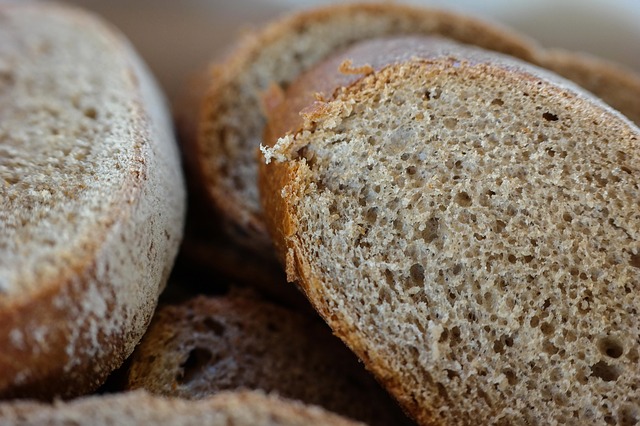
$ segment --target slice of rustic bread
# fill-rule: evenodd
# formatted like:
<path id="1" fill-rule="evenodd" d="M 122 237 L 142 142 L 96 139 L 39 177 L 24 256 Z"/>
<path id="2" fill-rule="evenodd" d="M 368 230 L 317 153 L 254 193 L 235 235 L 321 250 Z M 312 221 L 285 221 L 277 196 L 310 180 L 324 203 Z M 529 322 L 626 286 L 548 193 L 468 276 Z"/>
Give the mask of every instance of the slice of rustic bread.
<path id="1" fill-rule="evenodd" d="M 406 420 L 396 405 L 379 385 L 365 371 L 357 360 L 318 318 L 309 317 L 260 300 L 234 297 L 205 298 L 201 296 L 181 305 L 161 307 L 158 311 L 147 333 L 133 355 L 126 385 L 131 389 L 143 388 L 157 394 L 190 398 L 201 398 L 221 391 L 244 388 L 260 389 L 321 406 L 332 411 L 373 424 L 399 424 Z"/>
<path id="2" fill-rule="evenodd" d="M 52 404 L 22 401 L 0 403 L 0 423 L 15 426 L 63 426 L 83 424 L 132 426 L 155 425 L 196 426 L 291 426 L 334 425 L 338 426 L 361 425 L 319 408 L 256 391 L 224 392 L 202 400 L 194 401 L 150 395 L 145 390 L 119 394 L 87 397 L 69 402 L 56 401 Z"/>
<path id="3" fill-rule="evenodd" d="M 203 193 L 211 206 L 219 213 L 222 228 L 238 243 L 264 256 L 272 256 L 272 247 L 266 231 L 256 185 L 257 169 L 255 150 L 261 140 L 265 119 L 260 107 L 262 93 L 273 84 L 287 86 L 302 72 L 332 53 L 358 41 L 394 34 L 439 34 L 461 42 L 508 54 L 554 70 L 592 91 L 631 118 L 640 123 L 640 106 L 633 100 L 640 97 L 640 77 L 600 60 L 585 60 L 572 54 L 565 55 L 547 51 L 519 35 L 487 23 L 450 13 L 390 3 L 335 5 L 288 16 L 248 36 L 223 60 L 211 66 L 189 87 L 188 99 L 178 111 L 181 132 L 189 173 L 197 191 Z"/>
<path id="4" fill-rule="evenodd" d="M 198 76 L 188 88 L 187 98 L 177 112 L 180 132 L 191 180 L 196 186 L 194 192 L 203 193 L 212 207 L 220 214 L 223 228 L 237 243 L 265 256 L 274 256 L 263 220 L 256 181 L 257 177 L 256 149 L 260 143 L 265 120 L 260 104 L 261 93 L 273 84 L 286 85 L 295 79 L 300 73 L 336 50 L 360 40 L 391 34 L 416 33 L 427 34 L 434 33 L 510 54 L 528 60 L 534 60 L 534 52 L 531 44 L 521 37 L 501 28 L 451 13 L 387 3 L 388 4 L 346 4 L 311 10 L 286 17 L 247 37 L 222 61 Z"/>
<path id="5" fill-rule="evenodd" d="M 0 4 L 0 346 L 0 396 L 50 397 L 78 395 L 96 388 L 132 351 L 146 329 L 173 262 L 182 235 L 185 195 L 178 154 L 164 102 L 147 70 L 125 40 L 102 21 L 78 10 L 48 3 L 12 2 Z"/>
<path id="6" fill-rule="evenodd" d="M 272 162 L 261 170 L 263 202 L 290 279 L 298 282 L 321 315 L 421 424 L 636 424 L 640 419 L 640 316 L 640 218 L 637 213 L 640 196 L 640 130 L 620 114 L 576 86 L 547 71 L 501 55 L 439 39 L 406 38 L 366 42 L 312 70 L 292 84 L 271 117 L 265 153 Z"/>

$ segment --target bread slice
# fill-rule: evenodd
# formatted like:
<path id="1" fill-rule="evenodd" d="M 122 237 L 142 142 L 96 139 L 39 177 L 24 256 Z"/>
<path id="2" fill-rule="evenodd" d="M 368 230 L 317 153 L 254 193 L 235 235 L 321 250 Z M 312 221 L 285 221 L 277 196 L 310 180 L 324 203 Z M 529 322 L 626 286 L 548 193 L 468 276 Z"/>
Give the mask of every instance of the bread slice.
<path id="1" fill-rule="evenodd" d="M 293 83 L 270 118 L 264 151 L 272 163 L 261 170 L 263 202 L 290 280 L 296 280 L 323 318 L 420 424 L 632 424 L 640 419 L 640 316 L 640 223 L 637 205 L 640 198 L 640 129 L 598 99 L 556 75 L 512 58 L 438 38 L 408 38 L 365 42 L 315 68 Z"/>
<path id="2" fill-rule="evenodd" d="M 438 34 L 461 42 L 504 53 L 553 69 L 587 88 L 640 123 L 640 106 L 632 100 L 640 97 L 640 77 L 599 60 L 585 61 L 560 55 L 561 62 L 556 62 L 557 55 L 550 54 L 530 40 L 495 25 L 451 13 L 386 2 L 388 3 L 333 5 L 288 16 L 247 37 L 223 60 L 213 65 L 196 79 L 186 95 L 188 99 L 178 113 L 188 172 L 197 191 L 204 194 L 210 206 L 218 212 L 222 228 L 238 243 L 263 256 L 272 256 L 273 250 L 267 234 L 256 185 L 257 167 L 255 151 L 261 140 L 266 117 L 261 109 L 261 94 L 273 84 L 286 87 L 302 72 L 330 54 L 358 41 L 394 34 Z"/>
<path id="3" fill-rule="evenodd" d="M 94 390 L 132 351 L 146 329 L 172 265 L 182 235 L 185 195 L 177 150 L 165 104 L 146 68 L 123 37 L 104 22 L 79 10 L 49 3 L 11 2 L 0 5 L 0 259 L 0 397 L 68 397 Z"/>
<path id="4" fill-rule="evenodd" d="M 152 395 L 144 391 L 100 396 L 92 396 L 68 402 L 55 401 L 52 405 L 28 401 L 20 401 L 0 403 L 0 423 L 16 426 L 63 426 L 80 424 L 132 426 L 136 425 L 215 426 L 308 426 L 318 425 L 354 426 L 362 424 L 341 417 L 317 407 L 307 406 L 297 401 L 293 401 L 255 391 L 224 392 L 199 401 L 190 401 L 177 398 L 168 398 Z"/>
<path id="5" fill-rule="evenodd" d="M 438 11 L 388 3 L 384 4 L 345 4 L 316 9 L 288 16 L 247 37 L 221 63 L 217 63 L 196 78 L 186 94 L 189 98 L 178 112 L 180 132 L 191 180 L 203 188 L 194 188 L 194 192 L 203 192 L 211 206 L 220 214 L 223 228 L 237 243 L 265 256 L 273 256 L 273 250 L 264 223 L 258 194 L 256 150 L 261 140 L 265 117 L 260 107 L 261 93 L 273 84 L 286 85 L 295 79 L 297 75 L 334 51 L 357 41 L 387 34 L 409 33 L 440 34 L 468 43 L 475 44 L 530 60 L 534 58 L 533 46 L 526 40 L 501 28 L 458 15 Z"/>
<path id="6" fill-rule="evenodd" d="M 356 357 L 340 342 L 320 320 L 256 299 L 233 297 L 210 298 L 199 296 L 183 304 L 159 308 L 147 333 L 132 356 L 127 381 L 128 389 L 142 388 L 157 394 L 190 398 L 200 398 L 226 390 L 245 389 L 259 389 L 324 407 L 331 411 L 375 425 L 400 424 L 407 421 L 397 406 L 387 394 L 359 364 Z"/>

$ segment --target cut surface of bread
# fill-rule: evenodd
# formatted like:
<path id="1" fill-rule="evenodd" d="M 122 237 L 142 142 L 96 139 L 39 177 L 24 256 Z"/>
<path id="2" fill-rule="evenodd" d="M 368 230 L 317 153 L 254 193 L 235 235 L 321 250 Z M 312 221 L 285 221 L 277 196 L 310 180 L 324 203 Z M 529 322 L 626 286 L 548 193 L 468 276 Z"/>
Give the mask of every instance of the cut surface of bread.
<path id="1" fill-rule="evenodd" d="M 202 400 L 194 401 L 156 396 L 143 391 L 135 391 L 126 393 L 87 397 L 67 402 L 56 401 L 53 405 L 27 401 L 20 401 L 0 403 L 0 424 L 9 424 L 13 426 L 68 426 L 81 424 L 134 426 L 153 425 L 188 426 L 293 426 L 334 425 L 338 426 L 361 425 L 319 408 L 256 391 L 224 392 Z"/>
<path id="2" fill-rule="evenodd" d="M 290 86 L 287 94 L 271 114 L 264 152 L 271 163 L 261 169 L 261 190 L 273 237 L 285 262 L 289 279 L 297 281 L 320 314 L 421 424 L 636 424 L 640 419 L 640 319 L 640 235 L 639 198 L 640 130 L 623 116 L 578 87 L 549 72 L 508 57 L 440 39 L 404 38 L 365 42 L 311 70 Z"/>
<path id="3" fill-rule="evenodd" d="M 151 76 L 126 41 L 101 21 L 81 11 L 54 4 L 18 2 L 0 4 L 0 348 L 0 396 L 52 397 L 78 395 L 95 388 L 130 354 L 148 324 L 175 257 L 182 234 L 185 195 L 178 154 L 166 108 Z"/>
<path id="4" fill-rule="evenodd" d="M 359 41 L 394 34 L 437 34 L 462 42 L 508 54 L 557 71 L 600 96 L 634 120 L 640 123 L 640 106 L 633 100 L 640 96 L 640 78 L 632 73 L 620 70 L 601 60 L 588 60 L 569 54 L 548 52 L 522 36 L 496 26 L 451 13 L 388 3 L 335 5 L 288 16 L 249 36 L 224 60 L 214 65 L 196 81 L 186 108 L 179 111 L 188 171 L 207 196 L 208 201 L 220 214 L 223 227 L 238 243 L 271 256 L 272 247 L 266 231 L 256 183 L 257 167 L 255 151 L 261 140 L 266 117 L 260 107 L 262 93 L 274 84 L 286 87 L 303 71 L 334 52 Z"/>
<path id="5" fill-rule="evenodd" d="M 183 304 L 163 307 L 158 310 L 147 333 L 133 355 L 127 381 L 128 389 L 143 388 L 157 394 L 195 399 L 226 390 L 243 389 L 259 389 L 324 407 L 329 410 L 372 424 L 401 424 L 408 421 L 387 394 L 363 368 L 352 353 L 339 341 L 321 321 L 257 299 L 234 297 L 210 298 L 199 296 Z"/>
<path id="6" fill-rule="evenodd" d="M 449 13 L 394 4 L 348 4 L 317 9 L 289 16 L 246 38 L 223 62 L 215 65 L 197 80 L 184 109 L 182 131 L 189 171 L 195 176 L 193 180 L 203 186 L 209 201 L 221 215 L 224 227 L 238 243 L 258 252 L 265 251 L 269 254 L 272 250 L 263 220 L 257 185 L 257 166 L 256 149 L 260 144 L 265 118 L 260 106 L 262 92 L 273 84 L 286 85 L 292 81 L 303 71 L 333 52 L 357 41 L 389 34 L 418 33 L 426 34 L 435 33 L 503 52 L 533 61 L 533 50 L 529 42 L 505 30 L 468 18 Z"/>

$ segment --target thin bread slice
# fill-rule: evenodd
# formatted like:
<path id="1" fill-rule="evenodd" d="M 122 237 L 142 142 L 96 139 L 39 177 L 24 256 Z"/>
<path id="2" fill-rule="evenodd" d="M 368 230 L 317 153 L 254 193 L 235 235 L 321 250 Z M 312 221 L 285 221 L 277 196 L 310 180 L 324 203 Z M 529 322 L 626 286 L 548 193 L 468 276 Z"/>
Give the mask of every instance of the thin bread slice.
<path id="1" fill-rule="evenodd" d="M 143 388 L 157 394 L 196 399 L 227 390 L 245 389 L 259 389 L 324 407 L 331 411 L 375 425 L 400 424 L 407 421 L 397 406 L 358 362 L 356 357 L 343 345 L 317 317 L 310 317 L 255 298 L 199 296 L 185 303 L 159 308 L 148 331 L 132 357 L 127 379 L 127 389 Z"/>
<path id="2" fill-rule="evenodd" d="M 185 193 L 178 155 L 165 103 L 148 71 L 123 37 L 99 19 L 81 11 L 59 5 L 36 2 L 0 3 L 0 349 L 0 397 L 68 397 L 94 390 L 132 351 L 147 327 L 170 270 L 181 239 L 185 205 Z"/>
<path id="3" fill-rule="evenodd" d="M 181 426 L 226 426 L 230 425 L 239 426 L 353 426 L 362 424 L 346 419 L 317 407 L 308 406 L 296 401 L 287 400 L 275 395 L 269 395 L 256 391 L 224 392 L 202 400 L 194 401 L 156 396 L 143 391 L 135 391 L 126 393 L 87 397 L 67 402 L 56 401 L 52 405 L 28 401 L 20 401 L 0 403 L 0 423 L 15 426 L 65 426 L 83 424 L 98 426 L 116 425 L 125 426 L 162 425 Z"/>
<path id="4" fill-rule="evenodd" d="M 272 233 L 290 279 L 297 281 L 318 312 L 420 424 L 633 424 L 640 420 L 640 317 L 640 221 L 637 205 L 640 194 L 640 129 L 597 98 L 552 73 L 502 55 L 440 39 L 403 38 L 365 42 L 313 69 L 293 83 L 271 114 L 264 152 L 271 164 L 261 169 L 261 190 Z"/>
<path id="5" fill-rule="evenodd" d="M 256 185 L 257 169 L 255 151 L 261 140 L 266 117 L 260 106 L 262 93 L 274 84 L 286 87 L 302 72 L 327 56 L 358 41 L 395 34 L 441 35 L 465 43 L 508 54 L 535 64 L 552 69 L 590 90 L 633 119 L 640 123 L 640 106 L 633 100 L 640 96 L 640 77 L 630 72 L 622 70 L 602 60 L 583 60 L 570 54 L 562 55 L 547 51 L 520 35 L 495 25 L 452 13 L 391 3 L 330 5 L 286 17 L 247 37 L 223 60 L 213 65 L 196 79 L 190 87 L 183 106 L 177 112 L 188 172 L 197 191 L 203 194 L 210 207 L 218 213 L 221 228 L 237 243 L 263 256 L 272 256 L 273 250 L 267 234 Z"/>
<path id="6" fill-rule="evenodd" d="M 264 223 L 258 195 L 256 150 L 261 140 L 265 117 L 260 107 L 262 93 L 273 84 L 286 86 L 303 71 L 333 52 L 357 41 L 379 36 L 404 33 L 439 34 L 529 60 L 534 60 L 534 49 L 529 41 L 504 29 L 456 14 L 389 3 L 333 5 L 288 16 L 245 38 L 225 59 L 199 75 L 188 88 L 186 99 L 177 113 L 188 171 L 195 192 L 203 194 L 208 203 L 220 216 L 221 226 L 235 242 L 261 255 L 273 258 L 273 251 Z"/>

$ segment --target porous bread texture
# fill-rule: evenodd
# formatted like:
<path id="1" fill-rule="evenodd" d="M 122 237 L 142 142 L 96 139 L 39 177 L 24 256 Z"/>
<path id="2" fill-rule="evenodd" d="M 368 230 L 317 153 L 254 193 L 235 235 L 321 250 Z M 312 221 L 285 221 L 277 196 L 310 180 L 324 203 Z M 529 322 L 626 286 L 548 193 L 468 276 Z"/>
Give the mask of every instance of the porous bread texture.
<path id="1" fill-rule="evenodd" d="M 0 359 L 0 396 L 69 397 L 95 389 L 131 352 L 147 326 L 172 265 L 182 235 L 185 195 L 178 155 L 164 100 L 145 66 L 122 37 L 98 19 L 83 12 L 59 5 L 36 3 L 0 4 L 0 217 Z"/>
<path id="2" fill-rule="evenodd" d="M 448 12 L 388 3 L 355 3 L 319 8 L 284 17 L 261 30 L 247 36 L 228 57 L 211 67 L 193 85 L 188 107 L 182 108 L 182 131 L 189 173 L 193 176 L 193 181 L 208 194 L 209 203 L 221 214 L 223 227 L 235 241 L 258 253 L 268 256 L 272 255 L 272 247 L 266 231 L 256 183 L 257 178 L 256 147 L 260 144 L 265 121 L 262 94 L 272 85 L 287 86 L 301 73 L 329 55 L 359 41 L 384 36 L 406 34 L 438 34 L 461 42 L 504 53 L 553 70 L 583 86 L 640 124 L 640 106 L 634 101 L 640 94 L 640 77 L 600 59 L 585 59 L 570 53 L 546 50 L 520 35 L 490 23 L 486 23 Z"/>
<path id="3" fill-rule="evenodd" d="M 549 73 L 506 57 L 441 41 L 445 47 L 434 54 L 419 51 L 415 58 L 388 65 L 335 92 L 299 115 L 286 107 L 306 90 L 313 95 L 315 86 L 328 76 L 311 71 L 295 83 L 270 122 L 270 145 L 292 128 L 272 155 L 289 158 L 261 169 L 263 200 L 271 217 L 272 233 L 284 257 L 290 279 L 296 279 L 320 314 L 421 424 L 637 424 L 640 420 L 640 332 L 638 284 L 640 280 L 639 151 L 640 130 L 619 114 L 575 86 Z M 368 63 L 366 56 L 359 58 L 361 45 L 334 60 L 360 58 L 354 66 Z M 364 50 L 384 52 L 384 43 L 371 42 Z M 407 50 L 418 44 L 409 40 Z"/>
<path id="4" fill-rule="evenodd" d="M 260 143 L 265 122 L 261 97 L 263 92 L 272 85 L 287 85 L 303 71 L 333 52 L 360 40 L 392 34 L 416 33 L 427 34 L 434 33 L 510 54 L 528 60 L 534 60 L 533 48 L 530 42 L 502 28 L 451 13 L 396 4 L 373 3 L 334 5 L 288 16 L 247 37 L 224 61 L 211 67 L 204 77 L 198 78 L 182 115 L 185 153 L 194 182 L 204 186 L 210 202 L 221 213 L 226 231 L 239 243 L 254 251 L 271 256 L 273 250 L 265 227 L 256 183 L 257 173 L 256 149 Z"/>
<path id="5" fill-rule="evenodd" d="M 157 394 L 194 399 L 201 398 L 226 390 L 244 389 L 259 389 L 324 407 L 331 411 L 375 425 L 401 424 L 408 422 L 383 389 L 365 371 L 356 359 L 319 319 L 306 316 L 264 301 L 239 297 L 208 297 L 200 296 L 179 305 L 162 307 L 157 312 L 147 333 L 133 355 L 127 377 L 127 389 L 143 388 Z"/>
<path id="6" fill-rule="evenodd" d="M 88 397 L 68 402 L 55 401 L 52 405 L 28 401 L 5 402 L 0 404 L 0 424 L 39 426 L 63 426 L 81 424 L 101 425 L 141 426 L 146 425 L 197 426 L 207 425 L 214 426 L 311 426 L 318 425 L 354 426 L 362 424 L 341 417 L 317 407 L 305 405 L 297 401 L 290 400 L 256 391 L 223 392 L 203 400 L 193 401 L 155 396 L 143 391 L 136 391 L 127 393 Z"/>

